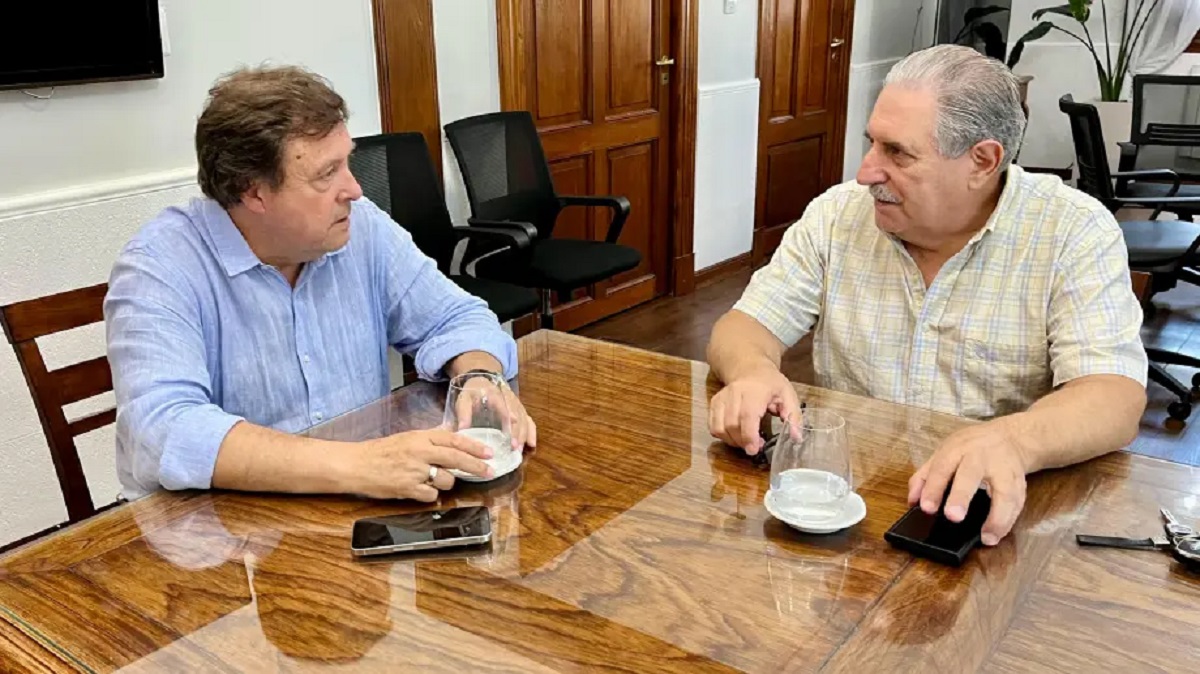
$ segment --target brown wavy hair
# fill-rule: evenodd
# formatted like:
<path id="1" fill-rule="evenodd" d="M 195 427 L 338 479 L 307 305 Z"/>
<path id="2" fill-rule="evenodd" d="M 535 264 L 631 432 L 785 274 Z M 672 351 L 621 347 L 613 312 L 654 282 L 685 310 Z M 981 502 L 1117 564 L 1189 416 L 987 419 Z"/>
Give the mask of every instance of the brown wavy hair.
<path id="1" fill-rule="evenodd" d="M 195 141 L 198 164 L 198 182 L 204 194 L 227 208 L 240 203 L 243 195 L 256 181 L 264 181 L 272 188 L 278 188 L 284 181 L 283 152 L 289 140 L 300 137 L 322 138 L 349 117 L 345 101 L 324 78 L 300 66 L 241 68 L 220 78 L 211 88 L 203 111 L 196 124 Z"/>

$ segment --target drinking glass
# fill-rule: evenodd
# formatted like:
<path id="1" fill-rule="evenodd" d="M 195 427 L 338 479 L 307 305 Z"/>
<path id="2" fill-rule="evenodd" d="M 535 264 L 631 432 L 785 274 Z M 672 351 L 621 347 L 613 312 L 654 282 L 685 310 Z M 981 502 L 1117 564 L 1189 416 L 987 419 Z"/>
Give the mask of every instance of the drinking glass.
<path id="1" fill-rule="evenodd" d="M 844 419 L 838 413 L 822 408 L 806 408 L 784 420 L 771 458 L 770 481 L 773 502 L 777 505 L 782 515 L 796 522 L 817 524 L 836 519 L 841 513 L 845 502 L 852 489 L 851 464 Z"/>
<path id="2" fill-rule="evenodd" d="M 450 382 L 444 410 L 443 425 L 449 430 L 468 437 L 493 449 L 493 457 L 486 462 L 495 467 L 502 466 L 511 460 L 513 451 L 510 414 L 504 393 L 506 383 L 500 375 L 481 372 L 472 372 L 454 377 Z"/>

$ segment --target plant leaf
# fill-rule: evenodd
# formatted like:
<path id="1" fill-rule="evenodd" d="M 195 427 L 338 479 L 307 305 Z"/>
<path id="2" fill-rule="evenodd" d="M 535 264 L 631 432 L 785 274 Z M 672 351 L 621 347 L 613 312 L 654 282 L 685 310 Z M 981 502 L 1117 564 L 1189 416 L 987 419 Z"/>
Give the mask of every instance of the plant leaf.
<path id="1" fill-rule="evenodd" d="M 1048 13 L 1060 15 L 1072 18 L 1076 18 L 1073 9 L 1071 5 L 1063 5 L 1052 7 L 1039 9 L 1032 14 L 1032 18 L 1035 22 L 1039 20 Z"/>
<path id="2" fill-rule="evenodd" d="M 1043 21 L 1031 29 L 1015 43 L 1009 56 L 1007 64 L 1010 69 L 1014 67 L 1020 59 L 1023 53 L 1026 43 L 1043 37 L 1048 34 L 1053 27 L 1052 23 L 1048 21 Z"/>
<path id="3" fill-rule="evenodd" d="M 1008 11 L 1008 7 L 994 5 L 983 7 L 972 7 L 965 12 L 963 18 L 965 24 L 969 24 L 981 18 L 995 13 Z"/>
<path id="4" fill-rule="evenodd" d="M 1069 0 L 1069 3 L 1073 18 L 1082 23 L 1086 22 L 1090 17 L 1090 7 L 1093 0 Z"/>
<path id="5" fill-rule="evenodd" d="M 984 43 L 984 51 L 987 56 L 1003 61 L 1006 50 L 1006 46 L 1001 30 L 994 24 L 989 22 L 977 25 L 973 31 Z"/>

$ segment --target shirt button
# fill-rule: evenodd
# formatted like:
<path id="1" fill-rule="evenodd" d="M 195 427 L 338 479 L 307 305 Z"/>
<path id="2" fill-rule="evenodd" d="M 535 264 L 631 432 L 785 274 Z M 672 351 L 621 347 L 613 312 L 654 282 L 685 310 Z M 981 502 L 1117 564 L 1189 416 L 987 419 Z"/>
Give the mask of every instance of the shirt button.
<path id="1" fill-rule="evenodd" d="M 306 364 L 310 363 L 311 358 L 307 355 L 303 355 L 302 358 L 302 362 Z"/>
<path id="2" fill-rule="evenodd" d="M 318 412 L 314 414 L 314 416 L 315 420 L 320 421 L 323 419 L 323 414 Z"/>

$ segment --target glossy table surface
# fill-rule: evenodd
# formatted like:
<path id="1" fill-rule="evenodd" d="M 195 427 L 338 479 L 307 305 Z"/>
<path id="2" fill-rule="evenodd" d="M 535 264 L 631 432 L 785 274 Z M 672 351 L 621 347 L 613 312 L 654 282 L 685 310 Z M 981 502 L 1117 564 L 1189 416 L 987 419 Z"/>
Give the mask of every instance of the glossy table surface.
<path id="1" fill-rule="evenodd" d="M 440 505 L 484 504 L 492 510 L 496 538 L 488 550 L 358 561 L 348 552 L 351 525 L 362 517 L 430 507 L 352 498 L 210 493 L 161 493 L 118 508 L 0 557 L 0 664 L 21 671 L 420 671 L 424 672 L 871 671 L 1187 671 L 1200 651 L 1200 581 L 1164 553 L 1076 547 L 1074 533 L 1144 536 L 1159 534 L 1158 507 L 1167 506 L 1188 522 L 1200 514 L 1198 469 L 1123 453 L 1030 478 L 1027 506 L 1013 534 L 996 548 L 975 550 L 963 568 L 942 567 L 888 547 L 882 533 L 905 512 L 906 479 L 946 435 L 968 422 L 950 416 L 799 386 L 808 405 L 834 408 L 847 418 L 856 489 L 867 502 L 868 517 L 850 530 L 827 536 L 804 535 L 769 517 L 762 504 L 768 473 L 708 435 L 706 410 L 717 385 L 703 364 L 558 333 L 539 332 L 522 339 L 519 393 L 540 426 L 540 446 L 516 473 L 489 484 L 459 486 Z M 438 424 L 444 393 L 437 385 L 417 384 L 309 431 L 315 436 L 346 441 Z"/>

